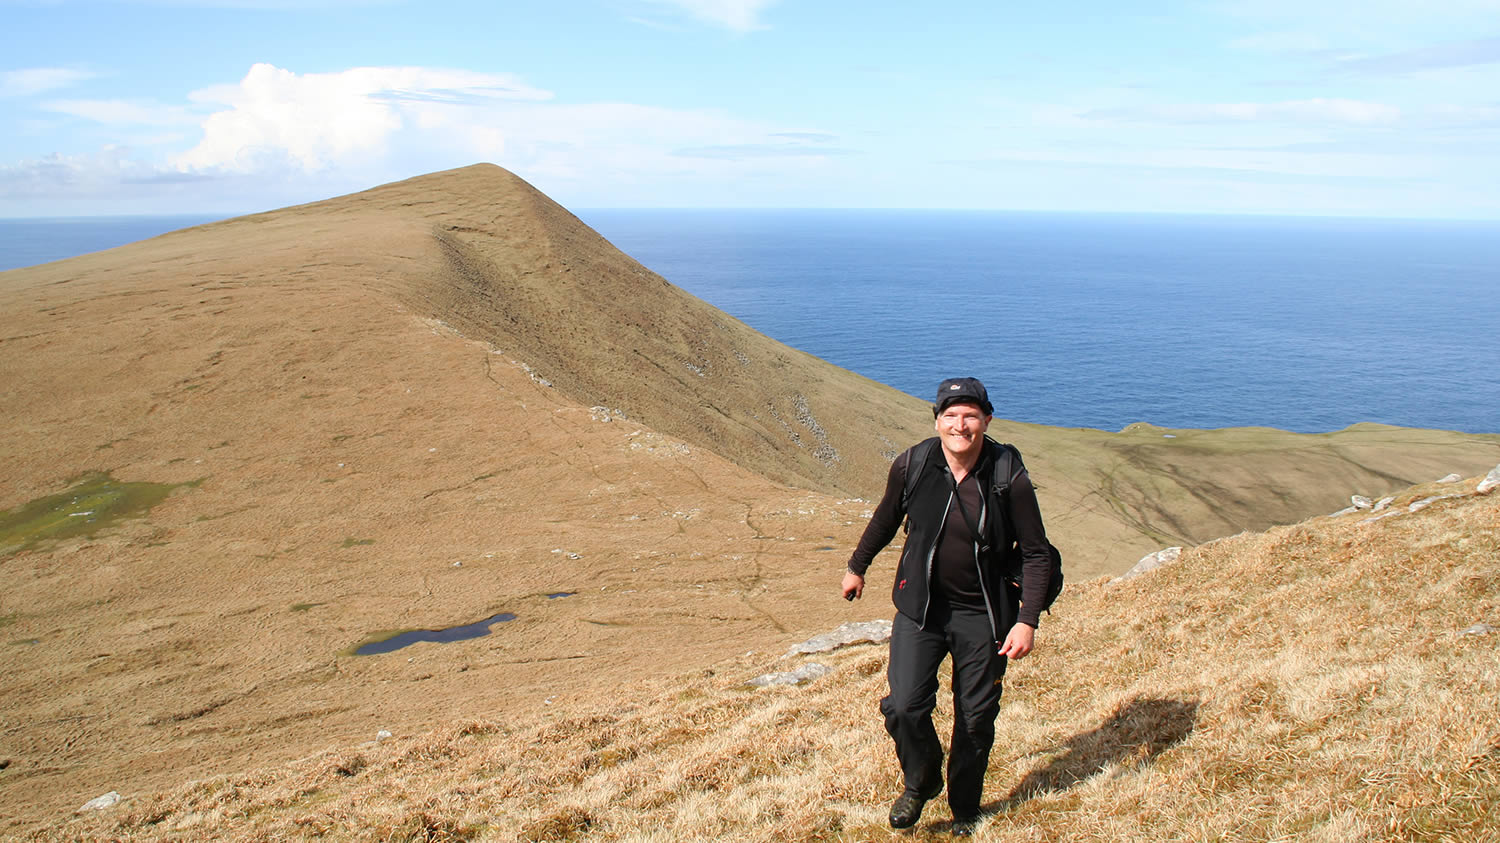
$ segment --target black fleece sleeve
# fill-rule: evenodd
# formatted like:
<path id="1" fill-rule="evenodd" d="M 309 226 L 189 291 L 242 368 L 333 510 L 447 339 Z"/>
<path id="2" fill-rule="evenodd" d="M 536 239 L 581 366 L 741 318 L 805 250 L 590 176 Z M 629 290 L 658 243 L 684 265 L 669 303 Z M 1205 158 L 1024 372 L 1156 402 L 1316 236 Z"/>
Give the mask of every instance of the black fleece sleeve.
<path id="1" fill-rule="evenodd" d="M 877 554 L 888 545 L 898 530 L 905 515 L 901 500 L 905 482 L 906 470 L 910 452 L 906 451 L 894 460 L 888 474 L 887 487 L 848 563 L 848 570 L 863 577 Z"/>
<path id="2" fill-rule="evenodd" d="M 1051 561 L 1044 527 L 1034 488 L 1024 467 L 1011 484 L 1008 496 L 1010 522 L 1020 547 L 1022 561 L 1021 580 L 1021 607 L 1017 620 L 1035 628 L 1039 626 L 1040 606 L 1044 598 L 1050 575 Z"/>

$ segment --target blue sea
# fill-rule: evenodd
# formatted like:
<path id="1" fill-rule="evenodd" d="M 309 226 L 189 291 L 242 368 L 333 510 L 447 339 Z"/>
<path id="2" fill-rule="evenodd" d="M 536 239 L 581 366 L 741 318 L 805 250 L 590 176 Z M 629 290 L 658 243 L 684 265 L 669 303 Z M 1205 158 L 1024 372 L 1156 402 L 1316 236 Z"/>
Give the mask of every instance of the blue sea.
<path id="1" fill-rule="evenodd" d="M 1500 223 L 1316 218 L 856 210 L 609 210 L 582 210 L 578 215 L 620 248 L 672 282 L 778 340 L 926 400 L 942 377 L 971 374 L 985 381 L 1001 417 L 1049 425 L 1116 430 L 1138 420 L 1176 429 L 1258 425 L 1302 432 L 1328 432 L 1362 421 L 1476 432 L 1500 432 Z M 202 218 L 124 218 L 109 220 L 0 221 L 0 269 L 51 260 L 206 221 Z"/>

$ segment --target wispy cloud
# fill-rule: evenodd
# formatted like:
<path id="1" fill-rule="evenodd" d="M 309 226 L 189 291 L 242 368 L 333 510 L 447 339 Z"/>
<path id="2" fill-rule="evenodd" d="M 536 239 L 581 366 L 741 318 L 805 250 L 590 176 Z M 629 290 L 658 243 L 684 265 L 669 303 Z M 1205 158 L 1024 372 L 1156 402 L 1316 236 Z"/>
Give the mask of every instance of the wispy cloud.
<path id="1" fill-rule="evenodd" d="M 727 160 L 731 161 L 762 158 L 800 158 L 849 155 L 856 154 L 854 150 L 834 147 L 779 143 L 747 143 L 698 146 L 676 149 L 672 154 L 679 157 Z"/>
<path id="2" fill-rule="evenodd" d="M 202 118 L 183 107 L 121 100 L 54 100 L 42 103 L 42 108 L 48 111 L 76 116 L 103 124 L 122 126 L 179 126 L 195 124 Z"/>
<path id="3" fill-rule="evenodd" d="M 1493 64 L 1500 64 L 1500 36 L 1479 39 L 1451 42 L 1383 55 L 1360 57 L 1337 62 L 1334 68 L 1344 72 L 1362 74 L 1396 74 Z"/>
<path id="4" fill-rule="evenodd" d="M 761 14 L 780 0 L 648 0 L 655 5 L 673 8 L 699 21 L 739 32 L 745 32 L 765 28 L 760 19 Z"/>
<path id="5" fill-rule="evenodd" d="M 19 97 L 30 96 L 65 88 L 97 76 L 94 72 L 68 68 L 27 68 L 0 72 L 0 97 Z"/>
<path id="6" fill-rule="evenodd" d="M 836 135 L 822 132 L 788 131 L 771 133 L 770 137 L 796 142 L 815 143 L 832 143 L 838 139 Z"/>
<path id="7" fill-rule="evenodd" d="M 1402 118 L 1401 109 L 1387 104 L 1333 98 L 1310 99 L 1265 103 L 1254 102 L 1150 105 L 1115 109 L 1097 109 L 1080 114 L 1083 119 L 1146 123 L 1207 124 L 1236 123 L 1270 123 L 1300 125 L 1378 126 L 1394 124 Z"/>
<path id="8" fill-rule="evenodd" d="M 1301 31 L 1277 31 L 1260 33 L 1235 39 L 1228 44 L 1231 48 L 1249 51 L 1276 53 L 1308 53 L 1326 50 L 1329 46 L 1323 37 L 1313 33 Z"/>

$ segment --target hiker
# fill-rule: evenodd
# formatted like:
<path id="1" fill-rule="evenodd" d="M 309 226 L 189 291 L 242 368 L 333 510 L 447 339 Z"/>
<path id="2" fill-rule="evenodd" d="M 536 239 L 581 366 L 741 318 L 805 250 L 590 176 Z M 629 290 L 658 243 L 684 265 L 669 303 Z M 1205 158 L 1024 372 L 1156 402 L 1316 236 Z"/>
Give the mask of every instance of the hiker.
<path id="1" fill-rule="evenodd" d="M 877 553 L 893 539 L 905 516 L 908 530 L 891 594 L 897 611 L 892 631 L 888 669 L 889 694 L 879 704 L 903 771 L 905 788 L 890 809 L 889 824 L 898 830 L 916 825 L 925 804 L 943 791 L 943 750 L 931 717 L 938 689 L 938 668 L 946 655 L 952 654 L 954 723 L 947 768 L 947 786 L 955 836 L 971 836 L 979 819 L 981 796 L 1007 662 L 1031 653 L 1051 571 L 1048 544 L 1033 487 L 1018 454 L 984 435 L 994 413 L 984 385 L 975 378 L 953 378 L 940 383 L 934 406 L 936 437 L 905 451 L 892 462 L 885 491 L 848 563 L 840 591 L 848 601 L 862 596 L 866 572 Z M 1002 550 L 1019 542 L 1020 572 L 1003 570 Z M 993 477 L 998 463 L 1014 473 L 1009 479 Z M 1019 574 L 1019 601 L 1007 578 Z M 996 484 L 1008 480 L 1008 492 L 996 495 Z"/>

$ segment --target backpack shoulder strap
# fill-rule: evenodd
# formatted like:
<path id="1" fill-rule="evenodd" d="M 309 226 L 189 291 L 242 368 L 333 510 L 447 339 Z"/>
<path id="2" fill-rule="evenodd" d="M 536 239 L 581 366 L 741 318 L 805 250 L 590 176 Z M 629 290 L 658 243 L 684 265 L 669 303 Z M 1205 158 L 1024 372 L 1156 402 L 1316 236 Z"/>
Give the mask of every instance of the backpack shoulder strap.
<path id="1" fill-rule="evenodd" d="M 908 504 L 929 458 L 930 453 L 938 440 L 934 437 L 922 441 L 908 450 L 908 462 L 906 468 L 901 503 L 903 512 L 908 511 Z"/>
<path id="2" fill-rule="evenodd" d="M 1003 496 L 1008 493 L 1010 487 L 1025 468 L 1018 450 L 1012 444 L 995 442 L 999 449 L 992 475 L 992 489 L 998 495 Z"/>

